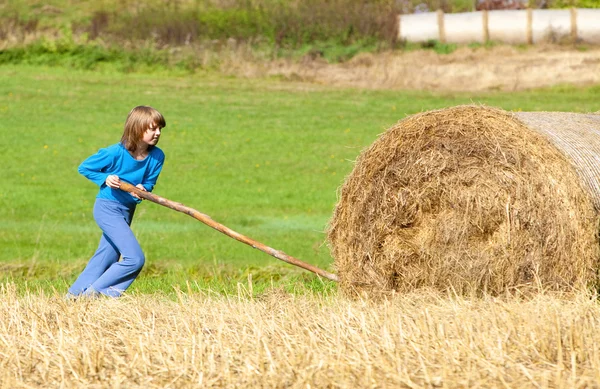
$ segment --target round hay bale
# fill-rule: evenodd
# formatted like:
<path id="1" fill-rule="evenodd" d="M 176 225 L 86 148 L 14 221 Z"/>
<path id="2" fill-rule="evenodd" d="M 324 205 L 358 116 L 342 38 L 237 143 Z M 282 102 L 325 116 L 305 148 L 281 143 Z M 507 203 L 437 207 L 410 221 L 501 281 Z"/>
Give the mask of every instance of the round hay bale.
<path id="1" fill-rule="evenodd" d="M 600 161 L 596 151 L 600 150 L 600 116 L 562 113 L 512 113 L 483 106 L 459 106 L 410 116 L 389 129 L 359 156 L 353 169 L 340 190 L 339 200 L 328 228 L 328 241 L 344 291 L 386 292 L 394 290 L 400 292 L 426 287 L 463 294 L 482 293 L 498 294 L 513 290 L 569 290 L 595 283 L 600 255 L 597 234 L 598 218 L 596 208 L 600 203 Z"/>

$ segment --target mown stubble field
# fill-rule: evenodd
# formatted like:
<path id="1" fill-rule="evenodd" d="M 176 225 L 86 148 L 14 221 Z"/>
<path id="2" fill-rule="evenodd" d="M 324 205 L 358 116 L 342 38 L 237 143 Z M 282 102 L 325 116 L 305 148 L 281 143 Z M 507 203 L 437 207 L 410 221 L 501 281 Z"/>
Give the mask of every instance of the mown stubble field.
<path id="1" fill-rule="evenodd" d="M 180 292 L 174 300 L 158 294 L 110 300 L 64 301 L 60 296 L 34 292 L 19 295 L 11 283 L 0 286 L 0 388 L 54 387 L 119 388 L 251 387 L 294 388 L 328 387 L 335 388 L 365 387 L 444 388 L 595 388 L 600 381 L 600 310 L 596 296 L 580 293 L 567 296 L 541 294 L 531 299 L 505 298 L 467 299 L 424 292 L 395 297 L 388 301 L 349 300 L 340 296 L 296 296 L 274 289 L 258 297 L 250 297 L 246 287 L 241 287 L 238 295 L 226 297 L 201 293 L 189 294 Z"/>

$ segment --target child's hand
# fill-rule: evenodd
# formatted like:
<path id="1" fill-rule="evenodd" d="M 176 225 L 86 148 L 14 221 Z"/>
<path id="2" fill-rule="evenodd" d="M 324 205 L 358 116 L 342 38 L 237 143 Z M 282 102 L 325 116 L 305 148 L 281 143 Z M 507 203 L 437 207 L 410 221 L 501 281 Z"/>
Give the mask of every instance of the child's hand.
<path id="1" fill-rule="evenodd" d="M 141 190 L 142 191 L 146 191 L 145 187 L 141 184 L 137 184 L 136 187 L 137 188 Z M 132 196 L 138 199 L 143 200 L 143 198 L 139 197 L 137 194 L 133 193 L 131 193 Z"/>
<path id="2" fill-rule="evenodd" d="M 120 180 L 118 176 L 116 175 L 109 175 L 106 179 L 105 183 L 108 186 L 115 189 L 119 189 L 120 185 Z"/>

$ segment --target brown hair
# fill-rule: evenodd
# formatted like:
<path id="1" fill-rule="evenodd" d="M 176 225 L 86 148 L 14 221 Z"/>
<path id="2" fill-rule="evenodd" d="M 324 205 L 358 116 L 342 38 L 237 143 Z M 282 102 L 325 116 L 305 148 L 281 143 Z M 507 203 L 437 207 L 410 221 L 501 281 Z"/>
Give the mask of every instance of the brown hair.
<path id="1" fill-rule="evenodd" d="M 162 114 L 155 109 L 149 106 L 137 106 L 131 110 L 127 117 L 121 141 L 125 148 L 131 152 L 137 151 L 140 145 L 144 133 L 149 126 L 155 125 L 162 129 L 166 126 L 166 122 Z"/>

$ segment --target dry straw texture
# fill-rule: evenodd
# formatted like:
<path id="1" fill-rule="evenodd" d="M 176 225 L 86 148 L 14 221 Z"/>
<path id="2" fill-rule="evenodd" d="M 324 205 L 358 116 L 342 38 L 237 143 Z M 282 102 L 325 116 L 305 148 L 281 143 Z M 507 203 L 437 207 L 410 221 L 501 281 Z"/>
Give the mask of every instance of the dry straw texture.
<path id="1" fill-rule="evenodd" d="M 596 235 L 597 221 L 592 183 L 600 177 L 592 168 L 574 157 L 582 147 L 594 148 L 600 129 L 600 118 L 595 115 L 529 113 L 513 114 L 497 109 L 478 106 L 461 106 L 423 113 L 406 118 L 388 130 L 360 155 L 353 170 L 342 187 L 339 201 L 329 227 L 328 238 L 344 290 L 367 291 L 371 294 L 393 290 L 403 292 L 422 287 L 453 291 L 460 294 L 500 293 L 517 288 L 521 290 L 567 290 L 595 282 L 599 262 L 599 249 Z"/>
<path id="2" fill-rule="evenodd" d="M 311 61 L 306 58 L 301 63 L 287 59 L 280 59 L 272 62 L 240 61 L 229 61 L 225 71 L 247 76 L 270 75 L 279 75 L 294 80 L 308 80 L 315 83 L 367 89 L 396 89 L 470 91 L 500 90 L 511 91 L 553 86 L 558 79 L 564 84 L 588 86 L 600 83 L 600 48 L 589 47 L 587 51 L 580 51 L 569 49 L 564 46 L 537 45 L 524 51 L 512 46 L 497 46 L 485 49 L 462 47 L 449 54 L 438 54 L 431 50 L 423 50 L 395 52 L 387 52 L 376 54 L 362 53 L 343 63 L 329 63 L 321 59 Z"/>
<path id="3" fill-rule="evenodd" d="M 17 292 L 13 285 L 3 284 L 0 290 L 0 388 L 266 388 L 500 388 L 563 388 L 600 387 L 600 309 L 597 301 L 584 293 L 564 299 L 545 294 L 526 301 L 485 298 L 469 300 L 423 293 L 400 296 L 380 303 L 332 297 L 297 297 L 275 292 L 258 299 L 214 297 L 199 294 L 181 295 L 177 302 L 158 296 L 127 297 L 113 300 L 65 301 L 59 296 Z"/>

